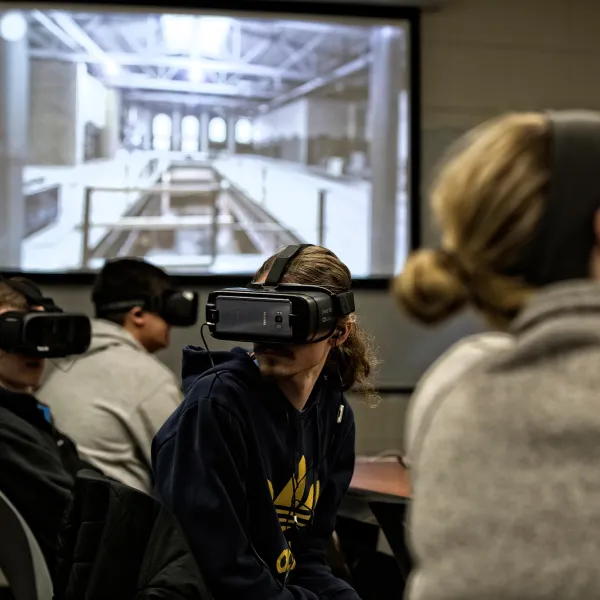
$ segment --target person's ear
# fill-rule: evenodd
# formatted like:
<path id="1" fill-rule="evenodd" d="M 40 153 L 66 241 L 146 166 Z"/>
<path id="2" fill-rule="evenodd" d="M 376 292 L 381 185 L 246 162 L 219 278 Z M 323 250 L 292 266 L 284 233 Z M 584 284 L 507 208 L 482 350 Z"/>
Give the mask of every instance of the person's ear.
<path id="1" fill-rule="evenodd" d="M 138 307 L 134 307 L 127 313 L 126 317 L 125 322 L 135 327 L 142 327 L 145 322 L 144 314 L 145 315 L 143 308 Z"/>
<path id="2" fill-rule="evenodd" d="M 332 348 L 338 347 L 344 343 L 348 337 L 350 333 L 350 323 L 339 324 L 329 339 L 329 343 Z"/>

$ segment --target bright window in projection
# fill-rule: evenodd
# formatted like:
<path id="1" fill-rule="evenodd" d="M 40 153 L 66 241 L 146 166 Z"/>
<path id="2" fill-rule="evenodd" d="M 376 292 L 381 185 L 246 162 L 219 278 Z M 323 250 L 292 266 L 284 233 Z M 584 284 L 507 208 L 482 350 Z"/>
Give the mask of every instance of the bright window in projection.
<path id="1" fill-rule="evenodd" d="M 410 23 L 400 20 L 383 22 L 368 18 L 227 12 L 214 3 L 208 13 L 177 14 L 152 8 L 143 11 L 125 6 L 68 10 L 59 4 L 21 11 L 15 1 L 12 22 L 23 22 L 21 35 L 0 61 L 29 62 L 30 81 L 3 82 L 1 75 L 15 66 L 0 64 L 0 91 L 7 114 L 24 114 L 23 131 L 36 124 L 23 176 L 23 198 L 12 199 L 25 207 L 25 219 L 0 220 L 0 266 L 28 271 L 65 272 L 99 269 L 107 259 L 125 255 L 141 256 L 176 274 L 253 273 L 267 257 L 285 244 L 322 243 L 339 255 L 357 278 L 388 277 L 400 268 L 410 248 L 411 154 Z M 48 107 L 78 106 L 74 114 L 57 112 L 55 120 L 44 118 Z M 15 152 L 28 140 L 14 138 Z M 6 187 L 0 196 L 13 198 Z M 0 131 L 7 127 L 0 113 Z"/>
<path id="2" fill-rule="evenodd" d="M 235 139 L 237 143 L 242 144 L 250 144 L 252 140 L 252 123 L 249 119 L 243 118 L 237 121 L 235 125 Z"/>
<path id="3" fill-rule="evenodd" d="M 221 117 L 213 117 L 209 122 L 208 131 L 208 135 L 210 142 L 217 144 L 221 144 L 225 142 L 227 138 L 227 126 L 225 120 Z"/>
<path id="4" fill-rule="evenodd" d="M 172 141 L 172 120 L 170 116 L 161 112 L 153 118 L 152 125 L 152 130 L 153 150 L 166 151 L 171 149 Z"/>
<path id="5" fill-rule="evenodd" d="M 200 126 L 198 118 L 191 115 L 187 115 L 182 120 L 182 151 L 187 152 L 194 152 L 198 151 Z"/>

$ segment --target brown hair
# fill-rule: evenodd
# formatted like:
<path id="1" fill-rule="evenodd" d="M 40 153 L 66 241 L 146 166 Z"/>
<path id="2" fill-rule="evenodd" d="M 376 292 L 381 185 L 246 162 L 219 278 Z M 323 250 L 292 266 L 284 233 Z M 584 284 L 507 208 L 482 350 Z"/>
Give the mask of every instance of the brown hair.
<path id="1" fill-rule="evenodd" d="M 505 328 L 527 301 L 532 289 L 519 278 L 505 275 L 515 264 L 534 231 L 541 216 L 544 190 L 549 178 L 549 129 L 545 116 L 535 113 L 507 114 L 477 127 L 459 141 L 442 167 L 434 183 L 431 195 L 432 209 L 442 229 L 442 250 L 419 250 L 410 256 L 402 272 L 394 281 L 393 290 L 398 302 L 418 319 L 427 324 L 440 322 L 460 310 L 469 302 L 475 305 L 495 327 Z"/>
<path id="2" fill-rule="evenodd" d="M 19 311 L 26 311 L 29 307 L 29 303 L 23 294 L 10 287 L 6 281 L 0 280 L 0 308 L 6 308 Z M 27 281 L 21 278 L 15 278 L 14 281 Z"/>
<path id="3" fill-rule="evenodd" d="M 347 390 L 356 384 L 360 386 L 358 391 L 372 404 L 378 399 L 370 380 L 377 362 L 371 337 L 359 326 L 355 313 L 341 318 L 340 323 L 350 323 L 350 333 L 345 342 L 331 350 L 325 368 L 335 377 L 341 376 L 343 391 Z M 308 246 L 293 258 L 287 266 L 282 282 L 321 286 L 334 293 L 343 293 L 351 288 L 351 274 L 347 266 L 331 251 L 321 246 Z M 255 280 L 263 278 L 270 270 L 276 258 L 276 254 L 265 262 L 256 273 Z"/>

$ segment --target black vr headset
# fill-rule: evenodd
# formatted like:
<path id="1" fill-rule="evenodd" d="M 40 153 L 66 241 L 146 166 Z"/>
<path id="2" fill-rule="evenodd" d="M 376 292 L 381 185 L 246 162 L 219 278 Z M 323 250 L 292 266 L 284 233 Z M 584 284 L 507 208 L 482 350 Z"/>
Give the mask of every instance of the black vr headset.
<path id="1" fill-rule="evenodd" d="M 158 297 L 140 295 L 135 297 L 112 298 L 108 299 L 94 294 L 93 301 L 96 307 L 96 315 L 100 318 L 112 313 L 125 312 L 137 307 L 159 315 L 170 325 L 176 327 L 187 327 L 195 325 L 198 319 L 198 308 L 199 300 L 196 291 L 169 289 Z"/>
<path id="2" fill-rule="evenodd" d="M 39 358 L 60 358 L 86 352 L 91 342 L 91 325 L 88 317 L 81 314 L 64 313 L 51 298 L 44 297 L 40 289 L 31 281 L 24 279 L 6 279 L 0 276 L 0 281 L 25 297 L 29 305 L 29 309 L 25 311 L 13 310 L 0 314 L 0 349 L 12 353 Z"/>
<path id="3" fill-rule="evenodd" d="M 288 283 L 280 283 L 291 260 L 309 244 L 288 246 L 279 252 L 266 278 L 264 283 L 250 283 L 244 288 L 228 288 L 212 292 L 209 296 L 206 308 L 206 321 L 212 336 L 217 339 L 272 344 L 305 344 L 318 342 L 327 338 L 335 331 L 338 319 L 355 311 L 354 295 L 351 291 L 335 294 L 323 287 Z"/>

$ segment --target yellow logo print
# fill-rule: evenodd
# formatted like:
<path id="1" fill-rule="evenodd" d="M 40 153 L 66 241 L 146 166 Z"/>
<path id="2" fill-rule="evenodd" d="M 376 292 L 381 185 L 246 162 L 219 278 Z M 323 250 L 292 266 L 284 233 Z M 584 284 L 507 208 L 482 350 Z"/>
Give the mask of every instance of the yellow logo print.
<path id="1" fill-rule="evenodd" d="M 296 562 L 290 548 L 287 548 L 282 551 L 277 561 L 277 569 L 278 573 L 282 574 L 292 570 L 296 567 Z"/>
<path id="2" fill-rule="evenodd" d="M 287 484 L 274 501 L 275 508 L 283 531 L 285 531 L 295 524 L 299 527 L 306 526 L 310 520 L 317 504 L 320 492 L 320 484 L 318 480 L 308 487 L 307 483 L 306 460 L 303 455 L 298 466 L 298 471 L 297 476 L 293 475 Z M 272 499 L 274 496 L 274 490 L 271 482 L 267 480 Z"/>
<path id="3" fill-rule="evenodd" d="M 303 455 L 299 463 L 297 476 L 293 475 L 290 480 L 274 501 L 275 507 L 282 530 L 285 531 L 294 525 L 304 527 L 309 523 L 316 506 L 320 492 L 320 485 L 319 480 L 307 487 L 306 459 Z M 276 566 L 278 573 L 282 574 L 292 570 L 296 567 L 296 562 L 289 545 L 278 557 Z M 274 490 L 271 481 L 267 480 L 272 500 L 274 497 Z"/>

